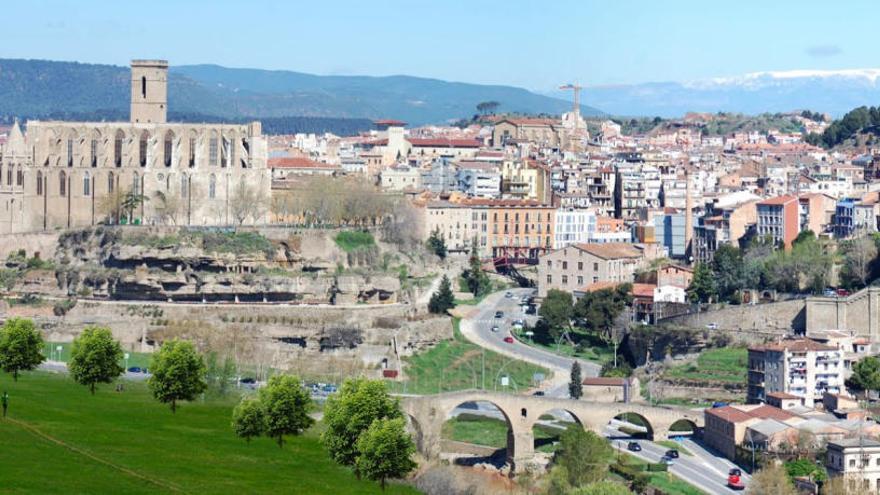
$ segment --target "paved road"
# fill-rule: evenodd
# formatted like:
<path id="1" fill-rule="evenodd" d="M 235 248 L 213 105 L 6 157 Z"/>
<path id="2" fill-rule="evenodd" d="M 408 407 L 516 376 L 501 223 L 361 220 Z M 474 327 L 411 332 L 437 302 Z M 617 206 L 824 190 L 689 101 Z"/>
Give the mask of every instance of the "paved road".
<path id="1" fill-rule="evenodd" d="M 561 397 L 567 396 L 567 387 L 571 366 L 574 360 L 548 352 L 515 340 L 512 344 L 504 342 L 504 338 L 511 335 L 510 331 L 513 320 L 524 319 L 533 324 L 536 318 L 525 315 L 520 306 L 520 299 L 533 293 L 535 289 L 513 289 L 509 291 L 514 296 L 510 298 L 505 297 L 505 292 L 500 292 L 489 295 L 481 303 L 475 307 L 470 315 L 462 320 L 460 328 L 463 335 L 469 340 L 481 346 L 507 356 L 542 366 L 553 371 L 554 375 L 545 387 L 545 393 L 550 396 Z M 583 376 L 598 376 L 601 367 L 595 363 L 580 360 Z M 500 320 L 495 318 L 496 311 L 502 311 L 504 315 Z M 495 332 L 491 330 L 493 326 L 498 326 L 499 331 Z"/>
<path id="2" fill-rule="evenodd" d="M 681 453 L 679 458 L 669 467 L 669 471 L 676 476 L 705 492 L 712 495 L 724 495 L 742 492 L 730 489 L 726 484 L 727 478 L 727 470 L 722 471 L 715 468 L 714 462 L 708 462 L 702 455 L 705 451 L 699 453 L 692 451 L 689 441 L 685 441 L 684 446 L 695 455 L 691 456 Z M 620 436 L 620 432 L 610 427 L 605 431 L 613 447 L 618 450 L 650 462 L 659 462 L 669 448 L 647 440 L 633 440 L 629 438 Z M 643 449 L 639 452 L 632 452 L 628 450 L 627 445 L 631 441 L 637 442 Z M 744 477 L 744 482 L 748 485 L 748 478 Z"/>

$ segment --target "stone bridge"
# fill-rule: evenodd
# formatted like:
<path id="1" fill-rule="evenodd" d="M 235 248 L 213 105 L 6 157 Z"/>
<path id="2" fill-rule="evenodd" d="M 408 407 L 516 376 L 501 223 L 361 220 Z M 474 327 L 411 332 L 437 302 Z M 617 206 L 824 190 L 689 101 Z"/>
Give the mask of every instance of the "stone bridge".
<path id="1" fill-rule="evenodd" d="M 577 400 L 507 394 L 481 391 L 466 391 L 424 396 L 405 397 L 401 402 L 403 410 L 409 417 L 417 447 L 426 457 L 435 458 L 441 454 L 441 431 L 443 423 L 452 417 L 453 411 L 462 404 L 472 402 L 489 402 L 500 410 L 508 422 L 507 457 L 513 468 L 529 464 L 534 459 L 534 444 L 533 427 L 541 416 L 551 411 L 566 411 L 580 424 L 600 435 L 612 419 L 624 413 L 638 414 L 649 426 L 649 432 L 656 439 L 666 438 L 672 424 L 685 419 L 695 428 L 703 425 L 703 413 L 681 408 L 659 407 L 629 403 L 602 403 Z"/>

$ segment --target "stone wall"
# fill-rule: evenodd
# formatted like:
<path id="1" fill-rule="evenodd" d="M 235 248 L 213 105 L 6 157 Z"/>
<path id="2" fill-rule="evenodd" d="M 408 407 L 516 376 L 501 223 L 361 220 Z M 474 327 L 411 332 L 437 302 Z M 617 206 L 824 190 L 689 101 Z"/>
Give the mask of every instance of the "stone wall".
<path id="1" fill-rule="evenodd" d="M 806 320 L 806 308 L 805 299 L 794 299 L 788 301 L 751 305 L 729 305 L 720 309 L 688 314 L 667 318 L 659 321 L 660 324 L 667 324 L 697 328 L 705 328 L 713 323 L 719 329 L 733 332 L 751 334 L 757 337 L 770 337 L 792 333 L 804 333 L 807 327 Z"/>
<path id="2" fill-rule="evenodd" d="M 42 233 L 12 234 L 0 233 L 0 260 L 5 260 L 10 254 L 24 248 L 28 257 L 38 254 L 43 259 L 48 260 L 53 258 L 59 236 L 59 232 L 40 232 Z"/>
<path id="3" fill-rule="evenodd" d="M 880 309 L 880 287 L 871 287 L 846 297 L 811 297 L 806 300 L 806 325 L 808 331 L 831 329 L 842 329 L 853 330 L 859 335 L 876 340 L 880 335 L 880 330 L 878 309 Z"/>

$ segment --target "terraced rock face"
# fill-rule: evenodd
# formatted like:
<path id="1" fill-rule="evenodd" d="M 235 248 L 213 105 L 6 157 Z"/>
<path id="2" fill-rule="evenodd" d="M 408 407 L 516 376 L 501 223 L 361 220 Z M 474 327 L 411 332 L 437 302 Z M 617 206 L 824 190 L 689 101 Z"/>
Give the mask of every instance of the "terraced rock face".
<path id="1" fill-rule="evenodd" d="M 295 234 L 288 234 L 272 240 L 257 232 L 235 232 L 162 228 L 99 228 L 68 232 L 60 236 L 55 257 L 56 277 L 59 288 L 69 293 L 118 300 L 199 302 L 235 301 L 244 302 L 278 302 L 324 304 L 389 303 L 398 302 L 401 285 L 398 276 L 371 269 L 369 260 L 382 259 L 377 249 L 354 256 L 336 249 L 326 249 L 319 258 L 307 258 L 303 255 L 301 237 Z M 353 264 L 358 264 L 356 273 L 350 273 Z"/>

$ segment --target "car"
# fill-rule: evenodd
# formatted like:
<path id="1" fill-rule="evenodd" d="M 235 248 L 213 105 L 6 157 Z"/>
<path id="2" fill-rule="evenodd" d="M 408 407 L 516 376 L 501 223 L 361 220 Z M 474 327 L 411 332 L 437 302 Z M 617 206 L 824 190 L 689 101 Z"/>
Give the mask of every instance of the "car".
<path id="1" fill-rule="evenodd" d="M 513 293 L 509 291 L 505 293 L 505 298 L 513 298 Z"/>
<path id="2" fill-rule="evenodd" d="M 836 295 L 836 291 L 832 288 L 826 288 L 825 290 L 824 288 L 823 295 L 826 297 L 833 297 Z"/>
<path id="3" fill-rule="evenodd" d="M 495 325 L 491 327 L 491 331 L 494 332 L 498 332 L 500 330 L 498 326 L 496 325 Z"/>
<path id="4" fill-rule="evenodd" d="M 837 291 L 836 292 L 838 297 L 846 297 L 850 295 L 850 293 L 848 290 L 844 289 L 837 289 Z"/>
<path id="5" fill-rule="evenodd" d="M 728 475 L 727 486 L 734 490 L 742 490 L 746 487 L 742 481 L 742 473 L 740 469 L 736 468 L 731 468 Z"/>
<path id="6" fill-rule="evenodd" d="M 713 403 L 711 407 L 714 408 L 718 408 L 725 407 L 729 404 L 726 402 L 713 402 Z"/>
<path id="7" fill-rule="evenodd" d="M 494 316 L 496 319 L 500 319 L 504 317 L 504 315 L 503 311 L 496 311 Z"/>
<path id="8" fill-rule="evenodd" d="M 533 315 L 537 314 L 537 308 L 534 304 L 530 304 L 525 311 L 525 314 L 529 315 Z"/>
<path id="9" fill-rule="evenodd" d="M 719 328 L 717 323 L 716 322 L 713 322 L 706 324 L 705 328 L 712 330 L 716 330 Z"/>
<path id="10" fill-rule="evenodd" d="M 636 442 L 631 441 L 627 444 L 627 448 L 629 451 L 636 452 L 640 452 L 642 449 L 640 445 Z"/>
<path id="11" fill-rule="evenodd" d="M 247 384 L 251 385 L 252 384 L 256 384 L 256 379 L 251 377 L 244 377 L 240 378 L 239 382 L 243 384 Z"/>
<path id="12" fill-rule="evenodd" d="M 668 456 L 666 456 L 664 455 L 660 460 L 660 462 L 667 465 L 671 465 L 674 464 L 674 459 Z"/>
<path id="13" fill-rule="evenodd" d="M 674 449 L 671 449 L 666 451 L 665 456 L 675 459 L 679 458 L 679 454 L 678 450 Z"/>
<path id="14" fill-rule="evenodd" d="M 131 373 L 141 373 L 144 371 L 139 367 L 129 367 L 127 371 Z"/>
<path id="15" fill-rule="evenodd" d="M 539 397 L 543 397 L 545 396 L 545 392 L 541 390 L 537 390 L 539 391 L 536 391 L 531 395 Z"/>
<path id="16" fill-rule="evenodd" d="M 508 336 L 503 339 L 505 343 L 509 343 L 510 344 L 514 343 L 514 340 L 512 336 Z"/>

